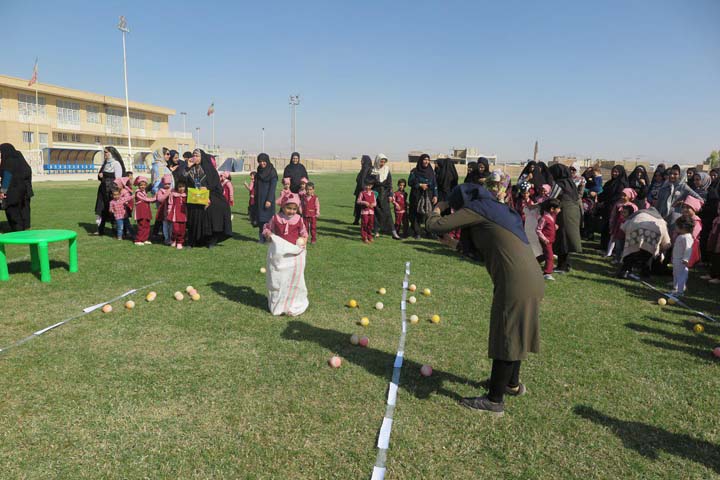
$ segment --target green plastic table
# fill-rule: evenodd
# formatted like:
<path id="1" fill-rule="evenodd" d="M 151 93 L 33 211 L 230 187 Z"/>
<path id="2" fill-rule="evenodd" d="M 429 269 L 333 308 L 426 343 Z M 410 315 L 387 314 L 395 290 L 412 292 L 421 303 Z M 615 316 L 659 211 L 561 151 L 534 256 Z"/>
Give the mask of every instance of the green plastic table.
<path id="1" fill-rule="evenodd" d="M 48 243 L 69 240 L 69 272 L 78 272 L 77 237 L 77 232 L 68 230 L 25 230 L 27 231 L 13 232 L 0 235 L 0 281 L 9 281 L 9 275 L 5 250 L 5 245 L 30 245 L 31 269 L 34 273 L 40 270 L 42 282 L 51 282 Z"/>

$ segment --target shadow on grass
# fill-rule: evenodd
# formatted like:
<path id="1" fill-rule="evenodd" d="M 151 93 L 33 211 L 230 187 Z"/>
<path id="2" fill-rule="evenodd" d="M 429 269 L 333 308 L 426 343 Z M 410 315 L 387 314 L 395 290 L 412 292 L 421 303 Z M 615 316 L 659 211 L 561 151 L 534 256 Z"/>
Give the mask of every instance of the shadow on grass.
<path id="1" fill-rule="evenodd" d="M 20 261 L 16 261 L 8 264 L 8 270 L 9 274 L 28 273 L 32 273 L 36 278 L 41 279 L 41 272 L 31 272 L 31 262 L 28 260 L 22 260 Z M 49 264 L 50 266 L 50 272 L 52 276 L 53 270 L 59 268 L 63 268 L 69 271 L 69 265 L 65 262 L 54 260 L 50 260 Z"/>
<path id="2" fill-rule="evenodd" d="M 318 223 L 317 230 L 318 236 L 327 236 L 334 237 L 342 239 L 353 239 L 360 237 L 359 227 L 356 232 L 349 228 L 342 229 L 338 228 L 329 227 Z"/>
<path id="3" fill-rule="evenodd" d="M 635 450 L 641 455 L 652 460 L 657 460 L 661 451 L 680 457 L 688 461 L 697 462 L 720 474 L 720 445 L 715 445 L 706 441 L 697 439 L 685 434 L 676 434 L 660 428 L 638 422 L 621 420 L 604 414 L 591 407 L 583 405 L 576 405 L 573 410 L 575 414 L 592 422 L 607 428 L 619 437 L 625 447 Z"/>
<path id="4" fill-rule="evenodd" d="M 216 281 L 209 284 L 213 291 L 229 300 L 262 310 L 267 311 L 268 305 L 266 296 L 258 293 L 250 287 L 246 286 L 239 286 L 231 285 L 225 282 Z"/>
<path id="5" fill-rule="evenodd" d="M 98 231 L 98 226 L 94 223 L 82 222 L 78 222 L 78 226 L 82 228 L 86 231 L 87 234 L 92 234 Z M 106 226 L 106 231 L 108 230 L 112 230 L 112 228 L 111 224 L 107 223 Z"/>
<path id="6" fill-rule="evenodd" d="M 372 348 L 365 348 L 349 345 L 348 334 L 338 331 L 316 327 L 300 321 L 290 321 L 282 334 L 282 338 L 287 340 L 313 342 L 330 351 L 341 355 L 344 360 L 355 364 L 363 368 L 368 372 L 378 377 L 390 380 L 392 376 L 395 355 Z M 462 397 L 444 386 L 446 382 L 466 384 L 479 389 L 481 383 L 440 370 L 433 370 L 432 377 L 421 377 L 419 372 L 422 365 L 405 357 L 403 363 L 400 387 L 420 399 L 426 399 L 433 393 L 443 395 L 458 402 Z"/>
<path id="7" fill-rule="evenodd" d="M 352 222 L 348 222 L 341 220 L 329 218 L 319 217 L 318 220 L 318 225 L 325 223 L 340 225 L 345 225 L 349 226 L 352 225 Z"/>
<path id="8" fill-rule="evenodd" d="M 237 232 L 233 232 L 232 240 L 243 241 L 248 241 L 257 243 L 258 242 L 258 238 L 248 236 Z"/>
<path id="9" fill-rule="evenodd" d="M 657 335 L 662 337 L 666 340 L 682 343 L 681 345 L 659 341 L 652 339 L 641 339 L 642 343 L 669 350 L 684 352 L 708 361 L 712 361 L 712 349 L 715 344 L 709 336 L 700 334 L 683 334 L 670 332 L 662 329 L 647 326 L 633 323 L 625 323 L 626 327 L 637 332 Z"/>

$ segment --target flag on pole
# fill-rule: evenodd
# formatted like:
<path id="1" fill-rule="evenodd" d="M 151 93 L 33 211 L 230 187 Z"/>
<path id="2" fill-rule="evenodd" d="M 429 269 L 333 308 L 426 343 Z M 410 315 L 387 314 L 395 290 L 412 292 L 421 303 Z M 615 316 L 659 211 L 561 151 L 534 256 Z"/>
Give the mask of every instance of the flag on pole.
<path id="1" fill-rule="evenodd" d="M 36 61 L 34 66 L 32 78 L 29 81 L 28 86 L 31 86 L 37 82 L 38 76 L 38 60 L 36 57 Z"/>
<path id="2" fill-rule="evenodd" d="M 209 107 L 207 112 L 207 116 L 210 116 L 214 114 L 215 110 L 214 105 L 214 101 Z"/>

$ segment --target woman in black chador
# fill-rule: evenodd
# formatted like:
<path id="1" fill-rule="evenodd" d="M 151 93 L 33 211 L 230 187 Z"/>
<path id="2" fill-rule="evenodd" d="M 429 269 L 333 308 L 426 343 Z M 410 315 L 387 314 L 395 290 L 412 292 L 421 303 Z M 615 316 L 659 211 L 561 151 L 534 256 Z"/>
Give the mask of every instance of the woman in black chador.
<path id="1" fill-rule="evenodd" d="M 12 144 L 5 143 L 0 146 L 0 176 L 2 180 L 0 192 L 0 200 L 5 211 L 9 226 L 11 231 L 21 231 L 29 229 L 31 225 L 31 215 L 30 202 L 33 195 L 32 184 L 32 170 L 20 151 L 16 150 Z"/>
<path id="2" fill-rule="evenodd" d="M 110 221 L 114 226 L 114 218 L 109 211 L 109 205 L 112 198 L 112 190 L 115 185 L 114 180 L 126 176 L 126 169 L 124 163 L 120 154 L 115 147 L 110 146 L 106 146 L 103 151 L 104 159 L 97 176 L 100 183 L 97 192 L 95 209 L 96 221 L 98 228 L 94 235 L 104 235 L 105 223 Z"/>
<path id="3" fill-rule="evenodd" d="M 291 162 L 284 168 L 283 178 L 290 178 L 291 183 L 290 188 L 291 192 L 298 194 L 301 183 L 301 179 L 304 178 L 309 179 L 307 171 L 304 165 L 300 163 L 300 154 L 297 152 L 293 152 L 291 156 Z"/>
<path id="4" fill-rule="evenodd" d="M 268 155 L 264 153 L 260 153 L 257 158 L 257 170 L 255 178 L 255 197 L 257 213 L 257 221 L 259 232 L 259 243 L 265 243 L 265 238 L 262 233 L 264 225 L 271 220 L 275 212 L 275 195 L 278 178 L 277 172 L 275 168 L 272 164 Z"/>
<path id="5" fill-rule="evenodd" d="M 190 188 L 206 189 L 210 191 L 210 202 L 207 206 L 187 203 L 187 225 L 186 242 L 188 246 L 205 246 L 211 248 L 220 242 L 232 236 L 232 229 L 230 208 L 223 195 L 223 191 L 218 173 L 213 165 L 209 155 L 202 150 L 195 149 L 192 156 L 188 161 L 188 165 L 183 177 Z"/>

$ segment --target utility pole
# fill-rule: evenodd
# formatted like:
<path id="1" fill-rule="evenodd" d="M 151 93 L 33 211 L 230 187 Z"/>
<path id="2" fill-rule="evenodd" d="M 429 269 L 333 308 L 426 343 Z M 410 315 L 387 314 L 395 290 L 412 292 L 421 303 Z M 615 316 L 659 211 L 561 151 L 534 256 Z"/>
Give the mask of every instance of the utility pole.
<path id="1" fill-rule="evenodd" d="M 127 74 L 126 51 L 126 42 L 125 37 L 129 30 L 125 16 L 120 16 L 120 20 L 117 28 L 122 32 L 123 56 L 124 77 L 126 106 L 128 146 L 128 153 L 131 167 L 133 165 L 131 137 L 131 129 L 129 105 L 128 85 Z"/>
<path id="2" fill-rule="evenodd" d="M 538 148 L 538 142 L 537 139 L 535 143 L 534 150 L 533 161 L 537 162 Z"/>
<path id="3" fill-rule="evenodd" d="M 181 117 L 182 115 L 183 121 L 183 138 L 185 138 L 186 132 L 186 120 L 187 112 L 180 112 Z"/>
<path id="4" fill-rule="evenodd" d="M 265 129 L 263 126 L 262 131 L 262 146 L 261 153 L 264 153 L 265 151 Z"/>
<path id="5" fill-rule="evenodd" d="M 291 107 L 292 116 L 291 117 L 291 152 L 296 152 L 296 108 L 300 103 L 300 98 L 299 94 L 297 95 L 290 95 L 289 103 Z"/>

